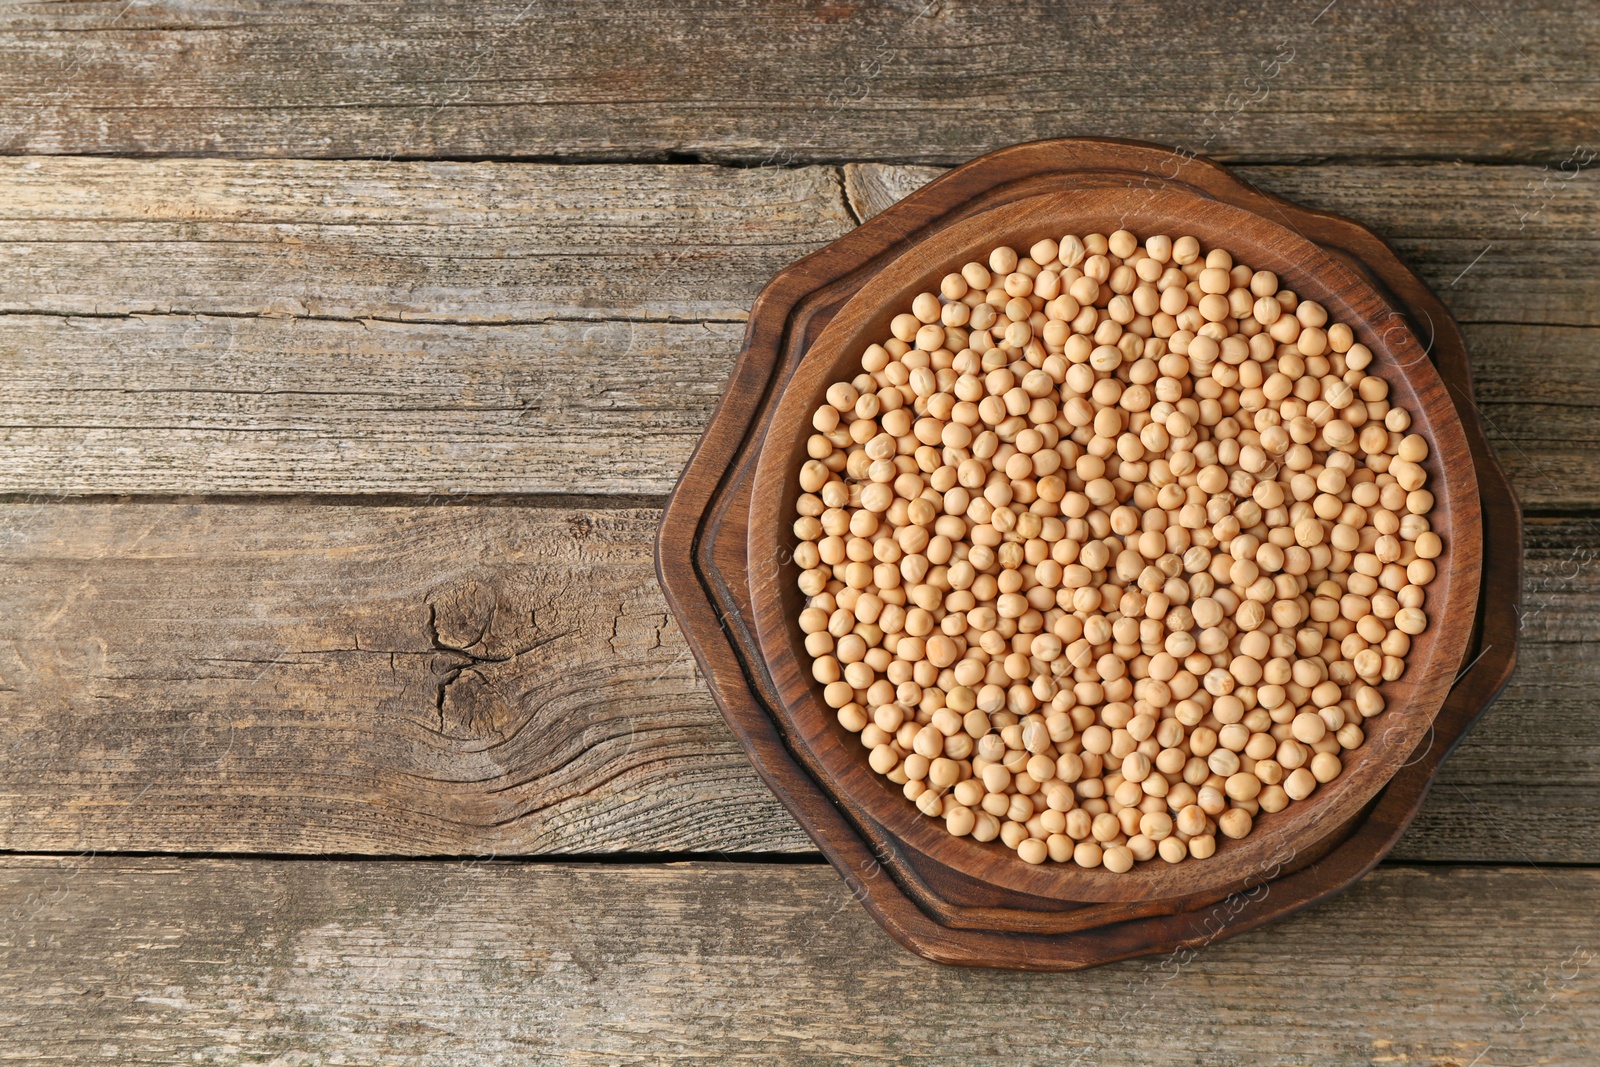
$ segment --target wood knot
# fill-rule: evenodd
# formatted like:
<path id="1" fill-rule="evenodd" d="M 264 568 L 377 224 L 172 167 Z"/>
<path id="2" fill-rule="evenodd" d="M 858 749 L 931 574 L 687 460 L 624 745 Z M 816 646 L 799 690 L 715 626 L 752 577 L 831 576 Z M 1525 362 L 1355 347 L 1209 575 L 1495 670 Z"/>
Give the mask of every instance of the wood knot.
<path id="1" fill-rule="evenodd" d="M 535 683 L 541 658 L 529 654 L 576 634 L 581 603 L 574 603 L 562 575 L 533 573 L 491 582 L 470 580 L 431 592 L 427 598 L 429 639 L 436 652 L 432 667 L 439 680 L 436 697 L 440 731 L 451 738 L 468 741 L 501 742 L 515 733 L 538 708 L 540 687 Z"/>

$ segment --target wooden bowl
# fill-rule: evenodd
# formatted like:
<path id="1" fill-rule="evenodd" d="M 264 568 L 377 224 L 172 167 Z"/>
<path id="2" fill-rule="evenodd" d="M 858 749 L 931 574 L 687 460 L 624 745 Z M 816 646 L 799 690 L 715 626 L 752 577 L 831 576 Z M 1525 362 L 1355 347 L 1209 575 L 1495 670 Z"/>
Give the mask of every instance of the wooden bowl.
<path id="1" fill-rule="evenodd" d="M 1154 146 L 1087 139 L 1017 145 L 959 168 L 777 277 L 755 304 L 746 344 L 726 396 L 666 510 L 658 543 L 658 574 L 720 707 L 762 775 L 891 935 L 928 957 L 954 963 L 1062 969 L 1205 942 L 1252 926 L 1339 890 L 1377 862 L 1413 816 L 1439 763 L 1502 686 L 1514 661 L 1520 531 L 1513 498 L 1474 420 L 1463 345 L 1444 308 L 1378 239 L 1351 222 L 1267 197 L 1215 166 Z M 1042 237 L 1122 228 L 1139 233 L 1192 233 L 1322 303 L 1375 351 L 1374 365 L 1434 447 L 1427 465 L 1446 552 L 1427 597 L 1431 628 L 1415 642 L 1404 678 L 1384 688 L 1389 706 L 1341 777 L 1203 861 L 1145 864 L 1122 876 L 1065 865 L 1027 866 L 1002 846 L 953 838 L 865 765 L 865 751 L 822 704 L 794 621 L 801 603 L 787 554 L 806 425 L 827 384 L 845 376 L 867 342 L 885 336 L 888 319 L 946 272 L 1004 242 L 1023 247 Z M 1494 546 L 1488 575 L 1481 571 L 1485 539 Z"/>
<path id="2" fill-rule="evenodd" d="M 1345 756 L 1346 770 L 1309 798 L 1257 818 L 1253 832 L 1238 841 L 1221 838 L 1214 857 L 1173 864 L 1154 858 L 1121 875 L 1068 863 L 1025 864 L 1005 844 L 955 837 L 916 808 L 893 783 L 871 770 L 859 739 L 840 726 L 813 679 L 797 618 L 804 605 L 793 560 L 752 577 L 750 592 L 756 632 L 791 731 L 811 752 L 832 786 L 913 849 L 962 874 L 1022 893 L 1075 901 L 1152 901 L 1237 884 L 1278 856 L 1304 854 L 1332 828 L 1343 824 L 1378 792 L 1429 729 L 1459 666 L 1472 628 L 1482 559 L 1477 482 L 1463 428 L 1442 381 L 1415 336 L 1368 282 L 1300 235 L 1262 216 L 1176 188 L 1071 189 L 1028 196 L 964 219 L 918 241 L 873 277 L 845 304 L 809 349 L 783 391 L 759 456 L 750 507 L 749 558 L 788 559 L 796 542 L 791 530 L 812 415 L 830 384 L 856 376 L 865 347 L 889 337 L 889 319 L 908 310 L 915 294 L 937 290 L 941 277 L 1003 245 L 1025 250 L 1042 238 L 1130 230 L 1139 235 L 1195 235 L 1204 249 L 1223 248 L 1254 269 L 1274 271 L 1284 287 L 1324 305 L 1332 321 L 1348 324 L 1375 355 L 1370 372 L 1388 380 L 1393 400 L 1413 413 L 1413 428 L 1433 445 L 1426 466 L 1436 506 L 1429 519 L 1445 543 L 1435 581 L 1427 587 L 1428 628 L 1414 639 L 1403 677 L 1380 687 L 1389 710 L 1362 725 L 1370 734 L 1363 746 Z"/>

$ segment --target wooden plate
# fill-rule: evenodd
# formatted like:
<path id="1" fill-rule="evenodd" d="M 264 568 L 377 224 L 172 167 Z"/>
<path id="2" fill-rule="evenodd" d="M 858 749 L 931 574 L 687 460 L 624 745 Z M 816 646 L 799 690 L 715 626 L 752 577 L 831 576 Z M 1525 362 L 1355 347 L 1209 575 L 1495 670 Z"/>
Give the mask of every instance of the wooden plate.
<path id="1" fill-rule="evenodd" d="M 745 347 L 725 397 L 664 515 L 657 557 L 662 584 L 726 717 L 765 779 L 891 934 L 919 953 L 948 962 L 1061 969 L 1198 943 L 1257 924 L 1342 888 L 1381 858 L 1413 815 L 1441 759 L 1504 684 L 1514 660 L 1521 531 L 1513 498 L 1478 429 L 1460 335 L 1440 304 L 1376 237 L 1353 223 L 1262 195 L 1219 168 L 1153 145 L 1070 139 L 1017 146 L 960 167 L 774 279 L 755 304 Z M 913 294 L 979 249 L 1066 232 L 1108 232 L 1121 224 L 1140 232 L 1191 232 L 1283 277 L 1358 329 L 1380 369 L 1435 443 L 1429 478 L 1445 525 L 1448 563 L 1429 590 L 1430 629 L 1414 647 L 1405 678 L 1389 688 L 1390 706 L 1345 775 L 1206 861 L 1148 865 L 1121 877 L 1066 865 L 1026 866 L 999 846 L 952 838 L 866 767 L 861 745 L 837 726 L 808 683 L 793 623 L 798 598 L 784 553 L 804 419 L 799 416 Z"/>

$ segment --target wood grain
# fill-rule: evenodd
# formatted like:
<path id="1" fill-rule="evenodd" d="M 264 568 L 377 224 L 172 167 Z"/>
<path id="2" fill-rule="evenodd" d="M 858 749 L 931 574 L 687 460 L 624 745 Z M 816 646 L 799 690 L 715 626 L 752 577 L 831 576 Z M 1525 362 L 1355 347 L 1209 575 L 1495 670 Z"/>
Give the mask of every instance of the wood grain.
<path id="1" fill-rule="evenodd" d="M 886 164 L 866 162 L 845 164 L 842 168 L 846 198 L 855 216 L 863 222 L 879 214 L 945 172 L 947 168 L 912 164 Z"/>
<path id="2" fill-rule="evenodd" d="M 312 503 L 19 503 L 0 505 L 0 729 L 7 772 L 0 787 L 0 848 L 478 855 L 638 851 L 799 852 L 813 847 L 754 774 L 714 707 L 654 581 L 650 543 L 660 514 L 650 506 L 336 506 Z M 1451 760 L 1396 857 L 1442 861 L 1591 863 L 1600 858 L 1600 729 L 1591 709 L 1600 674 L 1600 529 L 1585 519 L 1530 523 L 1520 673 Z"/>
<path id="3" fill-rule="evenodd" d="M 852 225 L 836 169 L 210 161 L 0 158 L 0 313 L 0 360 L 9 385 L 0 399 L 0 432 L 8 448 L 0 493 L 493 492 L 666 493 L 684 466 L 733 364 L 750 301 L 774 271 Z M 1558 182 L 1535 168 L 1440 165 L 1373 167 L 1250 168 L 1258 183 L 1375 223 L 1465 318 L 1489 432 L 1529 506 L 1570 510 L 1600 499 L 1594 364 L 1600 297 L 1600 179 L 1589 170 L 1530 201 L 1529 183 Z M 846 183 L 858 211 L 909 190 L 928 170 L 851 165 Z"/>
<path id="4" fill-rule="evenodd" d="M 743 321 L 756 289 L 783 266 L 853 228 L 835 167 L 737 169 L 711 166 L 560 166 L 433 162 L 140 160 L 89 158 L 0 159 L 0 310 L 71 315 L 189 314 L 504 324 L 557 319 L 649 319 Z"/>
<path id="5" fill-rule="evenodd" d="M 490 493 L 661 494 L 672 488 L 724 386 L 744 328 L 740 323 L 557 322 L 496 326 L 162 315 L 106 318 L 0 315 L 0 371 L 8 378 L 0 409 L 0 439 L 7 456 L 0 492 L 64 495 L 107 493 L 239 494 L 308 492 L 437 494 Z"/>
<path id="6" fill-rule="evenodd" d="M 1600 873 L 1592 870 L 1382 868 L 1336 900 L 1223 944 L 1070 976 L 954 970 L 912 958 L 890 942 L 826 867 L 749 865 L 591 866 L 8 857 L 0 871 L 0 905 L 13 917 L 0 935 L 0 1015 L 10 1057 L 39 1063 L 342 1062 L 355 1065 L 461 1062 L 829 1062 L 949 1064 L 1056 1061 L 1088 1064 L 1449 1064 L 1590 1063 L 1600 1015 Z"/>
<path id="7" fill-rule="evenodd" d="M 1473 362 L 1476 403 L 1486 433 L 1526 510 L 1590 511 L 1600 499 L 1600 439 L 1595 432 L 1600 419 L 1600 332 L 1590 328 L 1483 325 L 1464 328 Z"/>
<path id="8" fill-rule="evenodd" d="M 1311 0 L 1254 11 L 1242 26 L 1235 5 L 1211 0 L 1170 12 L 1155 5 L 1086 9 L 1033 0 L 996 11 L 912 0 L 873 5 L 800 1 L 593 6 L 554 0 L 490 7 L 464 0 L 403 2 L 370 9 L 254 0 L 210 3 L 25 5 L 9 11 L 0 38 L 0 140 L 9 152 L 243 156 L 665 159 L 683 155 L 749 163 L 855 159 L 956 163 L 1010 143 L 1077 134 L 1112 134 L 1177 144 L 1224 159 L 1392 158 L 1560 159 L 1594 138 L 1600 91 L 1589 72 L 1600 28 L 1581 6 L 1496 0 L 1404 7 Z"/>
<path id="9" fill-rule="evenodd" d="M 758 780 L 715 713 L 656 587 L 649 554 L 658 513 L 651 509 L 172 504 L 18 504 L 0 506 L 0 728 L 6 771 L 0 791 L 0 848 L 410 853 L 583 852 L 797 848 L 803 840 Z"/>

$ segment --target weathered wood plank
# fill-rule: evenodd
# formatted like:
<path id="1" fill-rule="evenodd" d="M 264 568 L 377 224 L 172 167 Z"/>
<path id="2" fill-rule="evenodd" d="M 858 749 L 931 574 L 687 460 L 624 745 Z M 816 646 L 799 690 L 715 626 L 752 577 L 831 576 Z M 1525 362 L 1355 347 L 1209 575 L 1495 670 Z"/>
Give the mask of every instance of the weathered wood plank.
<path id="1" fill-rule="evenodd" d="M 6 457 L 0 492 L 58 494 L 323 492 L 664 494 L 672 489 L 724 387 L 745 328 L 742 323 L 552 322 L 498 326 L 159 315 L 107 318 L 0 315 L 0 371 L 7 379 L 0 405 L 0 445 Z"/>
<path id="2" fill-rule="evenodd" d="M 741 169 L 707 166 L 544 166 L 528 164 L 0 158 L 0 311 L 80 315 L 148 313 L 248 315 L 503 324 L 558 318 L 605 319 L 743 320 L 758 288 L 777 270 L 853 228 L 835 167 Z"/>
<path id="3" fill-rule="evenodd" d="M 9 451 L 0 491 L 53 493 L 424 492 L 664 493 L 674 482 L 724 383 L 749 304 L 772 271 L 851 225 L 833 168 L 739 170 L 713 167 L 553 167 L 471 164 L 0 159 L 0 180 L 12 194 L 0 215 L 0 313 L 0 365 L 8 375 L 0 416 Z M 1525 201 L 1533 168 L 1435 166 L 1252 168 L 1308 202 L 1367 216 L 1402 247 L 1470 324 L 1485 410 L 1525 499 L 1535 507 L 1576 508 L 1600 498 L 1593 432 L 1593 330 L 1537 329 L 1537 323 L 1600 324 L 1600 180 L 1585 172 L 1541 201 Z M 869 212 L 933 172 L 857 164 L 845 169 L 856 208 Z"/>
<path id="4" fill-rule="evenodd" d="M 1498 0 L 1404 7 L 1311 0 L 1256 11 L 1241 25 L 1235 5 L 1209 0 L 1174 11 L 1139 4 L 1092 11 L 1035 0 L 999 11 L 911 1 L 872 5 L 801 2 L 590 5 L 547 0 L 524 6 L 414 0 L 367 9 L 255 0 L 211 3 L 20 5 L 10 8 L 0 37 L 0 141 L 9 152 L 330 157 L 548 157 L 625 160 L 691 155 L 742 162 L 865 159 L 954 163 L 1006 144 L 1052 136 L 1115 132 L 1230 158 L 1297 159 L 1348 156 L 1502 159 L 1560 158 L 1594 139 L 1600 88 L 1589 75 L 1600 24 L 1588 7 Z"/>
<path id="5" fill-rule="evenodd" d="M 880 213 L 945 172 L 947 168 L 912 164 L 884 164 L 868 162 L 851 162 L 842 167 L 844 189 L 853 214 L 863 222 Z"/>
<path id="6" fill-rule="evenodd" d="M 803 848 L 805 839 L 759 781 L 715 712 L 656 586 L 651 560 L 654 509 L 579 510 L 489 506 L 357 507 L 134 504 L 0 505 L 0 760 L 0 847 L 307 852 L 484 853 Z"/>
<path id="7" fill-rule="evenodd" d="M 1591 510 L 1600 499 L 1600 331 L 1592 328 L 1496 326 L 1484 325 L 1464 328 L 1472 361 L 1477 409 L 1488 436 L 1525 509 Z"/>
<path id="8" fill-rule="evenodd" d="M 276 1062 L 280 1063 L 827 1062 L 953 1064 L 1058 1061 L 1080 1064 L 1426 1064 L 1591 1063 L 1600 1015 L 1600 871 L 1382 867 L 1338 899 L 1251 933 L 1194 951 L 1061 976 L 946 968 L 914 958 L 888 940 L 827 867 L 694 864 L 640 867 L 561 865 L 6 858 L 0 870 L 0 904 L 15 916 L 0 932 L 0 1011 L 9 1057 L 43 1063 Z"/>
<path id="9" fill-rule="evenodd" d="M 335 506 L 308 504 L 0 504 L 0 848 L 24 851 L 149 850 L 313 853 L 528 854 L 622 851 L 809 851 L 810 844 L 759 781 L 719 718 L 655 584 L 649 548 L 658 514 L 652 508 Z M 1600 723 L 1591 712 L 1600 677 L 1600 529 L 1582 520 L 1530 524 L 1522 672 L 1445 769 L 1400 857 L 1435 860 L 1593 862 L 1600 857 Z"/>

